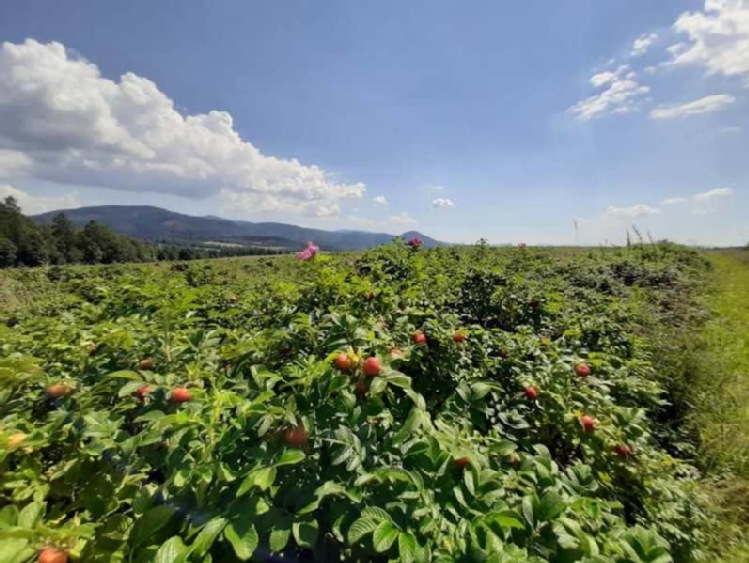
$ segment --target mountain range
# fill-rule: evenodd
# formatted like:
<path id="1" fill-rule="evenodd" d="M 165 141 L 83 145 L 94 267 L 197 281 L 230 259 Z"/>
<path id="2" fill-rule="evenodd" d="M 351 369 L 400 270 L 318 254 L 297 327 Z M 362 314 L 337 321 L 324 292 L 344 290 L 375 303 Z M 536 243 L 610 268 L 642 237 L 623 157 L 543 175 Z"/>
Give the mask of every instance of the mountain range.
<path id="1" fill-rule="evenodd" d="M 422 239 L 427 247 L 439 246 L 443 243 L 415 231 L 411 231 L 397 235 L 354 230 L 327 231 L 274 222 L 254 222 L 225 219 L 213 216 L 200 217 L 187 215 L 152 206 L 128 205 L 105 205 L 51 211 L 31 217 L 38 223 L 49 223 L 56 214 L 63 213 L 75 225 L 82 226 L 91 221 L 106 225 L 116 232 L 136 238 L 153 241 L 191 241 L 199 245 L 224 244 L 273 248 L 285 250 L 297 250 L 311 239 L 324 250 L 337 251 L 360 250 L 387 243 L 397 236 L 406 239 L 417 237 Z"/>

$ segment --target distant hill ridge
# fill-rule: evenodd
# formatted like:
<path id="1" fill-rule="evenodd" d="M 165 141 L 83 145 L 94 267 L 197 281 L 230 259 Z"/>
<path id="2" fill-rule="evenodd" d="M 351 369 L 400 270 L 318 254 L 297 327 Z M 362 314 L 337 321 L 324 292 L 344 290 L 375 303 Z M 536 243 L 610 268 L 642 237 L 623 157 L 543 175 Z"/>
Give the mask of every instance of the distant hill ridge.
<path id="1" fill-rule="evenodd" d="M 49 223 L 55 215 L 62 212 L 74 224 L 81 226 L 92 220 L 107 226 L 116 232 L 137 238 L 149 240 L 193 240 L 197 242 L 216 241 L 230 241 L 255 246 L 265 240 L 277 247 L 296 248 L 311 240 L 324 249 L 337 251 L 360 250 L 390 242 L 396 235 L 353 230 L 331 231 L 307 228 L 289 224 L 273 222 L 254 222 L 224 219 L 213 216 L 192 216 L 153 206 L 131 205 L 106 205 L 57 210 L 33 216 L 32 219 L 38 223 Z M 443 243 L 415 231 L 411 231 L 399 235 L 406 239 L 417 237 L 422 238 L 426 247 L 439 246 Z"/>

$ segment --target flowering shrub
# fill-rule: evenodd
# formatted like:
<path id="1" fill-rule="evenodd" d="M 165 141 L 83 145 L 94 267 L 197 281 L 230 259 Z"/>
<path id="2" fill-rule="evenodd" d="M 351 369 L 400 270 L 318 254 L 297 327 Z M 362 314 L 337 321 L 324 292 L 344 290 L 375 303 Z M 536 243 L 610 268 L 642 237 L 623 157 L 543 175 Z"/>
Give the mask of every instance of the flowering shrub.
<path id="1" fill-rule="evenodd" d="M 530 561 L 647 562 L 688 561 L 699 556 L 702 513 L 693 468 L 665 453 L 651 435 L 651 414 L 663 401 L 638 326 L 641 306 L 689 275 L 695 258 L 688 250 L 666 247 L 651 255 L 647 247 L 578 254 L 443 248 L 415 253 L 401 243 L 354 256 L 323 256 L 308 264 L 285 258 L 212 262 L 177 268 L 162 266 L 70 268 L 62 279 L 48 280 L 43 270 L 8 272 L 8 283 L 24 287 L 27 302 L 2 310 L 0 322 L 0 553 L 22 563 L 48 547 L 84 561 L 228 561 L 258 559 L 377 561 Z M 648 269 L 638 280 L 619 279 L 618 266 L 630 260 Z M 671 286 L 637 284 L 666 270 L 679 273 Z M 318 252 L 311 242 L 299 258 L 306 261 Z"/>
<path id="2" fill-rule="evenodd" d="M 296 256 L 298 260 L 303 261 L 312 260 L 319 251 L 319 247 L 315 245 L 312 241 L 308 241 L 305 250 L 298 252 Z"/>

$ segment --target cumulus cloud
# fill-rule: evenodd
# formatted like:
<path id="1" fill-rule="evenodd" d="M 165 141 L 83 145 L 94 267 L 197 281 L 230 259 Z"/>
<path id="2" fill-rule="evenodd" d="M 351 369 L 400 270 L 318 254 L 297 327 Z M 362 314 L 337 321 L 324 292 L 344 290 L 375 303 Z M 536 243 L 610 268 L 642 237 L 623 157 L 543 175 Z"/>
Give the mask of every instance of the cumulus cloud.
<path id="1" fill-rule="evenodd" d="M 643 54 L 657 41 L 658 37 L 658 33 L 646 33 L 637 38 L 634 42 L 630 55 L 633 56 L 639 56 Z"/>
<path id="2" fill-rule="evenodd" d="M 448 198 L 436 198 L 431 203 L 432 208 L 442 208 L 453 207 L 454 205 L 453 201 Z"/>
<path id="3" fill-rule="evenodd" d="M 686 12 L 681 14 L 673 25 L 673 29 L 678 33 L 687 36 L 688 39 L 669 50 L 673 58 L 671 65 L 692 65 L 704 68 L 708 74 L 716 74 L 743 78 L 745 85 L 749 88 L 749 3 L 745 0 L 705 0 L 704 11 Z"/>
<path id="4" fill-rule="evenodd" d="M 591 77 L 590 82 L 596 88 L 606 86 L 605 90 L 580 101 L 568 110 L 575 114 L 579 120 L 586 121 L 612 113 L 625 113 L 638 110 L 643 97 L 651 90 L 648 86 L 642 85 L 637 81 L 637 75 L 629 69 L 629 65 L 622 65 L 615 71 L 606 71 L 595 74 Z"/>
<path id="5" fill-rule="evenodd" d="M 614 81 L 619 78 L 622 71 L 627 69 L 629 67 L 627 65 L 623 65 L 615 71 L 605 71 L 599 72 L 593 75 L 589 80 L 590 84 L 596 88 L 599 88 Z"/>
<path id="6" fill-rule="evenodd" d="M 413 225 L 419 222 L 414 218 L 407 212 L 402 212 L 400 213 L 389 217 L 387 221 L 394 225 Z"/>
<path id="7" fill-rule="evenodd" d="M 388 203 L 386 197 L 383 195 L 378 195 L 373 198 L 373 200 L 376 204 L 383 205 L 387 205 Z"/>
<path id="8" fill-rule="evenodd" d="M 73 192 L 59 197 L 35 196 L 6 184 L 0 184 L 0 200 L 4 200 L 7 197 L 14 197 L 23 213 L 27 215 L 32 215 L 54 210 L 59 209 L 67 209 L 80 207 L 80 203 L 77 199 L 77 193 Z"/>
<path id="9" fill-rule="evenodd" d="M 650 118 L 655 119 L 670 119 L 702 114 L 718 111 L 735 102 L 736 98 L 733 95 L 721 94 L 719 95 L 711 95 L 689 102 L 682 104 L 657 108 L 652 110 L 649 114 Z"/>
<path id="10" fill-rule="evenodd" d="M 347 198 L 361 198 L 365 192 L 365 184 L 336 182 L 326 171 L 315 165 L 306 165 L 293 158 L 284 159 L 263 154 L 251 143 L 242 139 L 234 128 L 232 116 L 226 111 L 211 111 L 204 114 L 184 115 L 175 109 L 174 102 L 151 81 L 132 73 L 126 73 L 116 81 L 102 77 L 97 66 L 72 54 L 60 43 L 43 44 L 30 39 L 21 44 L 3 43 L 0 54 L 0 162 L 10 159 L 15 165 L 15 172 L 60 184 L 82 185 L 123 190 L 161 192 L 196 198 L 220 195 L 231 205 L 254 211 L 281 211 L 329 217 L 340 212 L 340 203 Z"/>
<path id="11" fill-rule="evenodd" d="M 629 220 L 659 214 L 662 212 L 658 209 L 644 204 L 638 204 L 630 207 L 621 207 L 609 206 L 604 213 L 604 216 L 608 218 L 619 219 L 625 219 Z"/>
<path id="12" fill-rule="evenodd" d="M 687 203 L 688 199 L 684 197 L 671 197 L 673 198 L 668 198 L 663 200 L 662 203 L 664 205 L 675 205 L 683 203 Z"/>
<path id="13" fill-rule="evenodd" d="M 733 189 L 725 187 L 723 188 L 718 188 L 696 194 L 692 196 L 692 200 L 698 208 L 704 208 L 709 207 L 716 199 L 720 199 L 730 197 L 733 195 Z"/>
<path id="14" fill-rule="evenodd" d="M 727 187 L 713 189 L 703 192 L 696 193 L 689 197 L 674 197 L 663 200 L 662 205 L 674 205 L 686 203 L 691 201 L 692 205 L 692 211 L 697 214 L 704 214 L 714 209 L 714 204 L 719 200 L 731 197 L 734 193 L 732 189 Z"/>

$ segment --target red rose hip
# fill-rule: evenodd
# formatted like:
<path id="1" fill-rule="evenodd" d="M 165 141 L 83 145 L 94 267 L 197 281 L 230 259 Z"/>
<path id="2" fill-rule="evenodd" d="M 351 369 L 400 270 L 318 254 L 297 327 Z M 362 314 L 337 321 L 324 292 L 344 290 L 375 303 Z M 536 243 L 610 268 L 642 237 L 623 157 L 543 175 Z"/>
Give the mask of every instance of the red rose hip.
<path id="1" fill-rule="evenodd" d="M 585 363 L 581 363 L 576 365 L 575 370 L 576 374 L 580 377 L 584 378 L 590 376 L 591 372 L 590 366 Z"/>
<path id="2" fill-rule="evenodd" d="M 580 420 L 582 427 L 585 432 L 593 432 L 595 429 L 597 424 L 594 418 L 588 415 L 583 415 Z"/>
<path id="3" fill-rule="evenodd" d="M 67 553 L 61 550 L 49 547 L 45 547 L 41 552 L 38 559 L 38 563 L 67 563 L 69 559 Z"/>
<path id="4" fill-rule="evenodd" d="M 620 444 L 615 447 L 615 451 L 616 455 L 623 458 L 627 458 L 632 455 L 632 451 L 631 447 L 625 444 Z"/>
<path id="5" fill-rule="evenodd" d="M 298 425 L 287 428 L 284 433 L 284 442 L 290 446 L 296 447 L 304 445 L 307 441 L 307 432 L 303 424 Z"/>
<path id="6" fill-rule="evenodd" d="M 414 343 L 419 346 L 425 345 L 427 342 L 427 338 L 425 334 L 421 331 L 417 331 L 413 336 L 412 338 Z"/>
<path id="7" fill-rule="evenodd" d="M 525 389 L 525 393 L 526 397 L 530 400 L 533 401 L 537 400 L 538 396 L 538 391 L 535 387 L 531 386 L 530 386 Z"/>
<path id="8" fill-rule="evenodd" d="M 378 376 L 381 370 L 381 366 L 379 360 L 375 357 L 370 357 L 365 360 L 362 368 L 365 375 L 369 377 L 373 377 Z"/>
<path id="9" fill-rule="evenodd" d="M 178 387 L 173 390 L 171 394 L 171 401 L 178 404 L 189 402 L 191 399 L 191 395 L 190 391 L 186 388 L 182 387 Z"/>
<path id="10" fill-rule="evenodd" d="M 454 459 L 454 464 L 457 469 L 462 470 L 469 466 L 470 466 L 471 462 L 469 457 L 466 456 Z"/>
<path id="11" fill-rule="evenodd" d="M 457 344 L 463 343 L 466 339 L 467 337 L 465 333 L 459 331 L 454 333 L 453 338 L 454 342 L 459 343 Z"/>
<path id="12" fill-rule="evenodd" d="M 334 363 L 335 367 L 339 370 L 344 371 L 350 370 L 352 366 L 352 361 L 347 354 L 341 353 L 335 358 Z"/>

